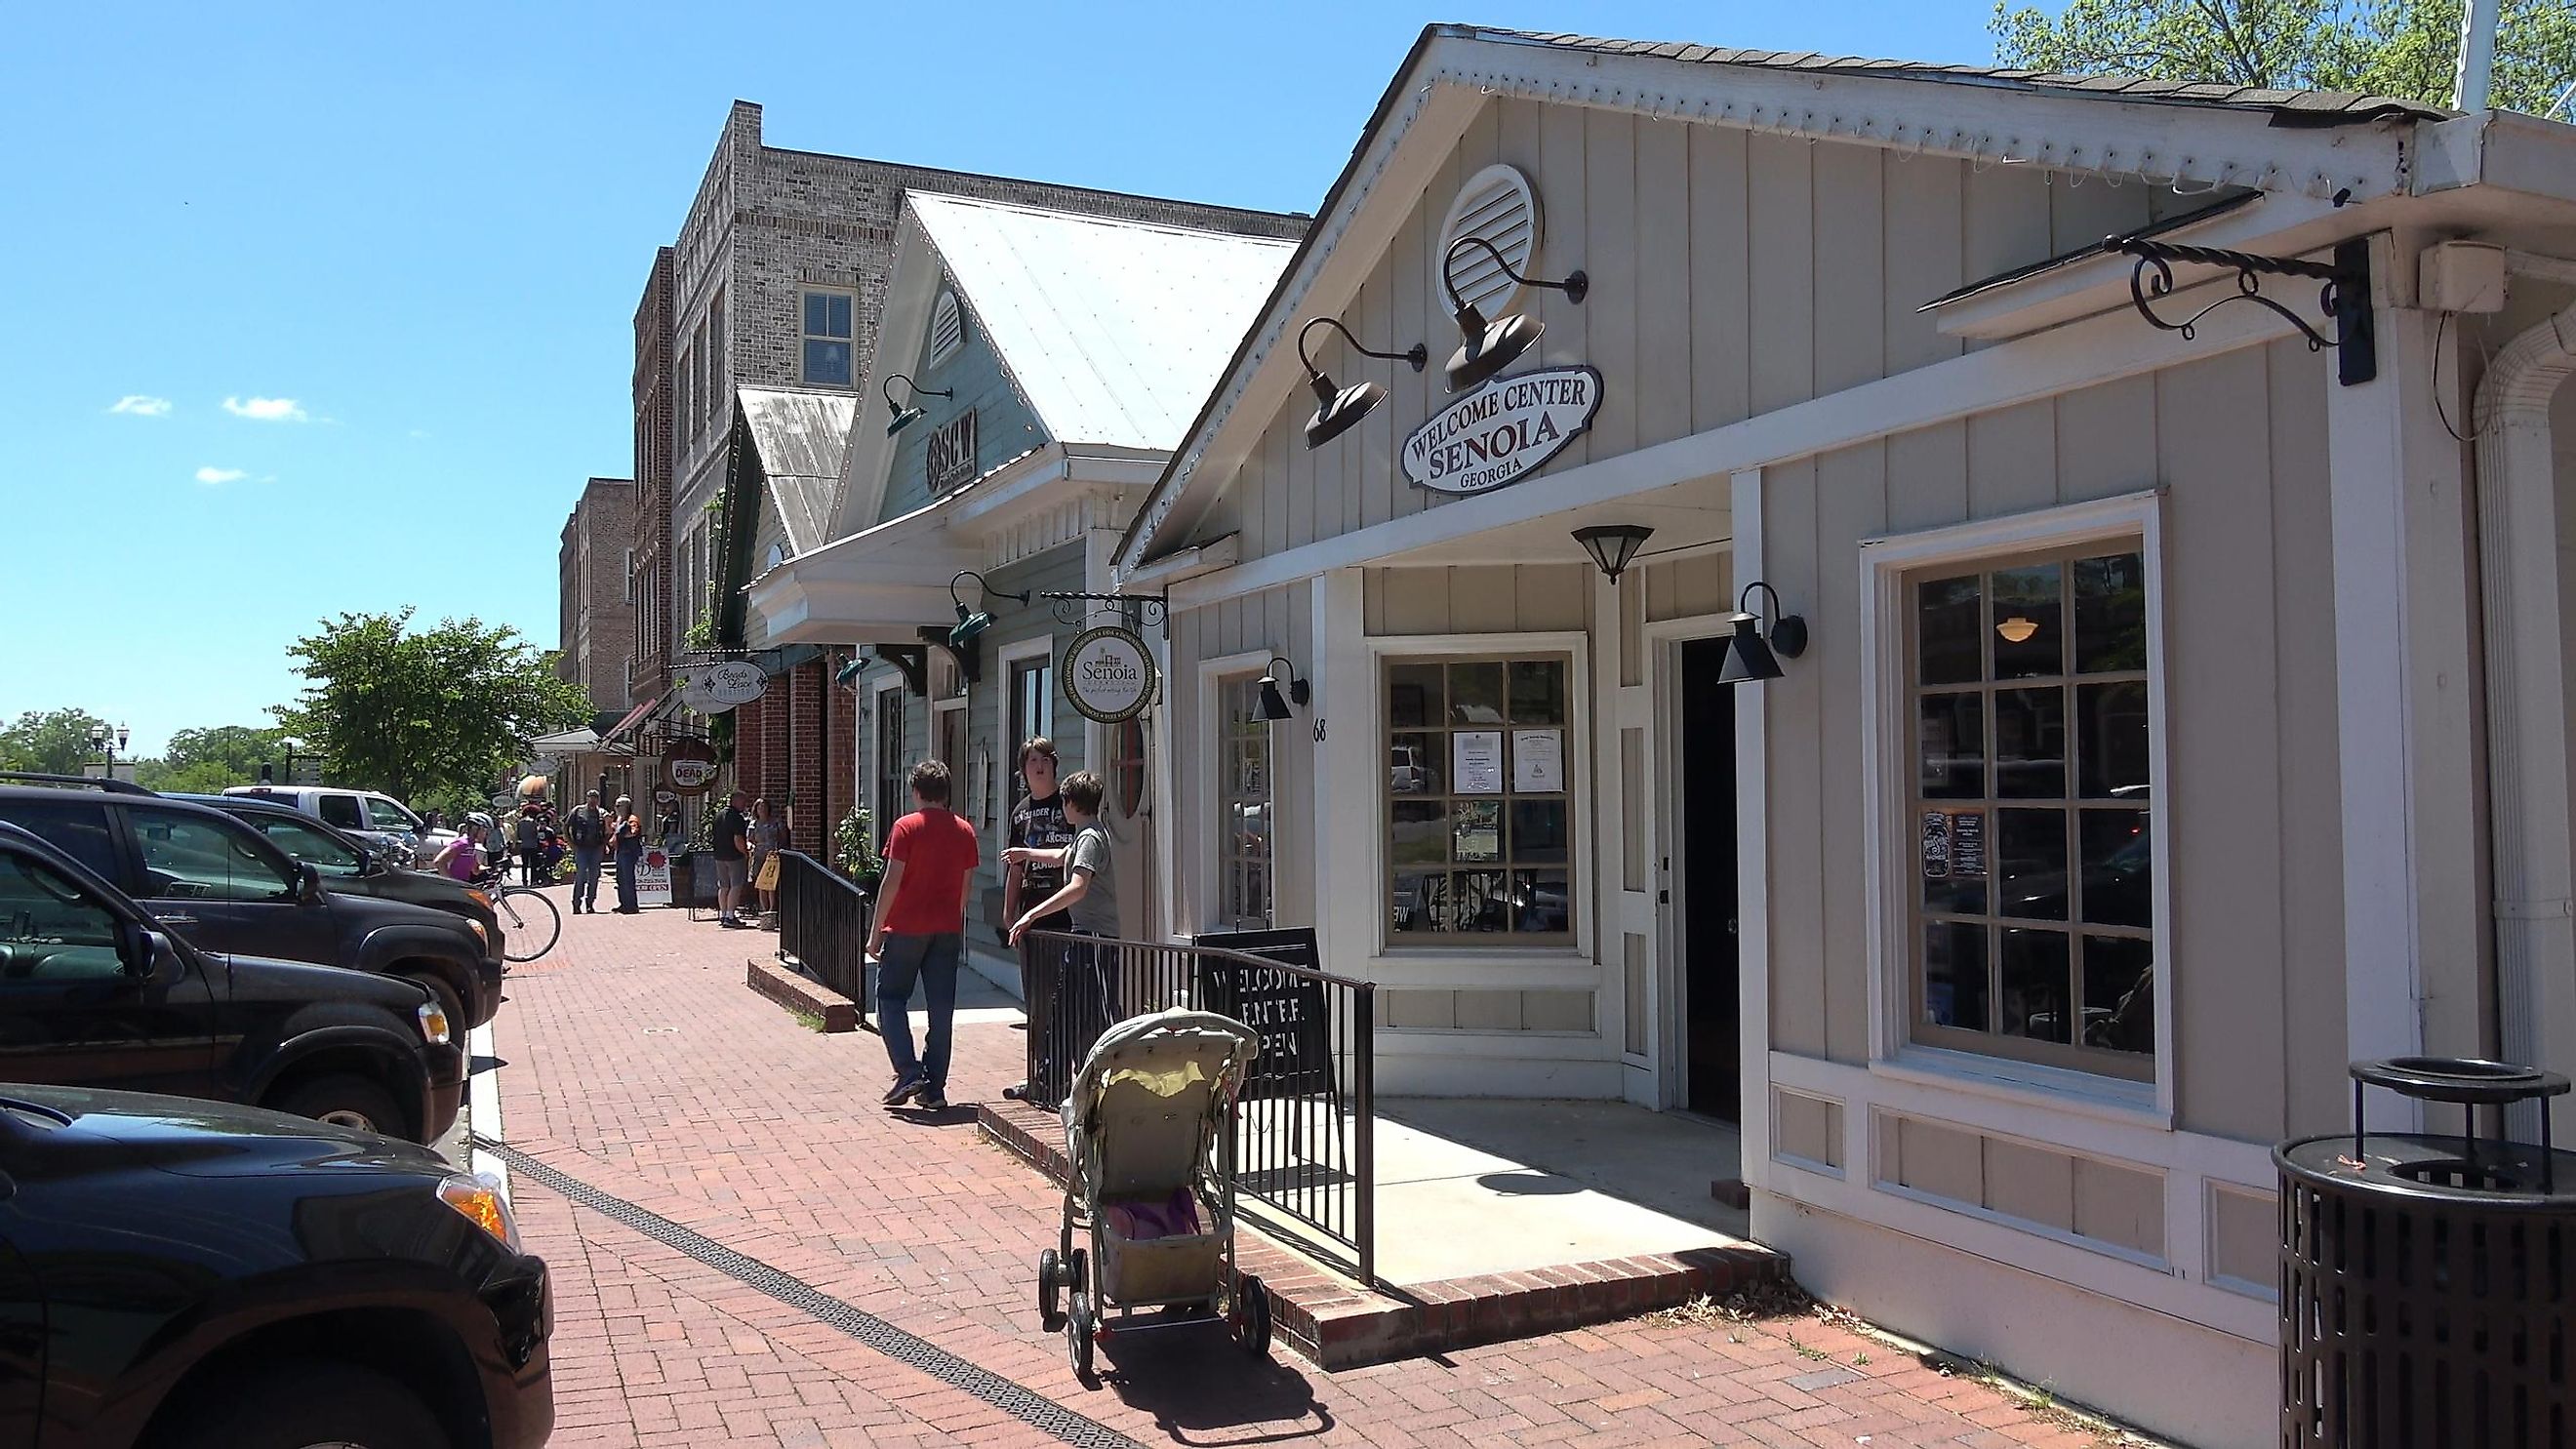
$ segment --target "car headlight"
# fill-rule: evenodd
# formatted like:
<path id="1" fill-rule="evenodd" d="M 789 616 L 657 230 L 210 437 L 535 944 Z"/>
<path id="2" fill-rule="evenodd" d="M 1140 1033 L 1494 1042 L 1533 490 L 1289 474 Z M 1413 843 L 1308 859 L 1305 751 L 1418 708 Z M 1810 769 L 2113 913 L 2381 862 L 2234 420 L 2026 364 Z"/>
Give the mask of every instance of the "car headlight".
<path id="1" fill-rule="evenodd" d="M 497 1179 L 490 1175 L 457 1173 L 444 1178 L 437 1189 L 440 1200 L 513 1252 L 520 1251 L 521 1244 L 509 1206 Z"/>
<path id="2" fill-rule="evenodd" d="M 478 920 L 467 919 L 466 923 L 474 934 L 480 946 L 489 949 L 489 936 L 483 924 Z"/>
<path id="3" fill-rule="evenodd" d="M 451 1025 L 443 1008 L 436 1000 L 422 1003 L 417 1009 L 417 1017 L 425 1040 L 432 1045 L 447 1044 L 451 1039 Z"/>

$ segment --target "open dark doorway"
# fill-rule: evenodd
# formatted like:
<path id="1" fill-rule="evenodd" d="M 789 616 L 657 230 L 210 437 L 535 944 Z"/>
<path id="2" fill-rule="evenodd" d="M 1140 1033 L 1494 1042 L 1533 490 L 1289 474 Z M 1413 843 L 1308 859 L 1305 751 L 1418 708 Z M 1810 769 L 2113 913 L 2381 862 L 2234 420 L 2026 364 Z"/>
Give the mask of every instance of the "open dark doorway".
<path id="1" fill-rule="evenodd" d="M 1692 1111 L 1731 1121 L 1741 1120 L 1741 1048 L 1735 718 L 1733 687 L 1719 682 L 1724 640 L 1701 638 L 1681 644 L 1679 731 L 1672 757 L 1680 788 L 1676 836 L 1682 866 L 1678 885 L 1683 958 L 1680 972 L 1684 1005 L 1685 1106 Z"/>

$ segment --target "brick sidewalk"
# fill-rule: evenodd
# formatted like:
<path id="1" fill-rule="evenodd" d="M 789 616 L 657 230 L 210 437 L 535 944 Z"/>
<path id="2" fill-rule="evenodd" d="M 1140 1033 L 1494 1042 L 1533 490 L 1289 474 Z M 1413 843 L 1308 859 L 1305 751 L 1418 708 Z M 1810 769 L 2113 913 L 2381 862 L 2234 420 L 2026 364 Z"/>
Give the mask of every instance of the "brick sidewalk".
<path id="1" fill-rule="evenodd" d="M 693 1230 L 1148 1446 L 1295 1443 L 1379 1446 L 1725 1444 L 1796 1446 L 2089 1446 L 2099 1442 L 1970 1379 L 1947 1377 L 1897 1349 L 1810 1317 L 1737 1324 L 1640 1321 L 1329 1375 L 1288 1354 L 1259 1366 L 1213 1330 L 1146 1335 L 1102 1348 L 1103 1389 L 1086 1393 L 1034 1318 L 1034 1259 L 1054 1242 L 1059 1197 L 1035 1172 L 977 1138 L 970 1104 L 939 1114 L 884 1112 L 874 1104 L 889 1075 L 877 1037 L 812 1033 L 744 986 L 745 958 L 772 950 L 776 939 L 650 911 L 639 917 L 567 919 L 564 941 L 542 961 L 515 968 L 496 1031 L 508 1141 L 546 1165 Z M 599 1212 L 576 1205 L 523 1177 L 513 1187 L 523 1234 L 556 1271 L 558 1445 L 1044 1445 L 1063 1441 Z M 949 1095 L 966 1105 L 1016 1079 L 1023 1036 L 1005 1025 L 961 1026 Z"/>

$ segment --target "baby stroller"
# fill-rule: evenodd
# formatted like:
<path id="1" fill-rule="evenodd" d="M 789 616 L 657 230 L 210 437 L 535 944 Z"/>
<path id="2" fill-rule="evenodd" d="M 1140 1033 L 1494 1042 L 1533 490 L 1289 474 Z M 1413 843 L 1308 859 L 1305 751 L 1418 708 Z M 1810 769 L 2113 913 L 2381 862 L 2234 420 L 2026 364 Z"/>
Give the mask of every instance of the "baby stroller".
<path id="1" fill-rule="evenodd" d="M 1232 1171 L 1234 1107 L 1247 1065 L 1259 1051 L 1252 1029 L 1223 1015 L 1178 1009 L 1123 1021 L 1102 1035 L 1085 1060 L 1062 1107 L 1070 1174 L 1062 1208 L 1060 1246 L 1040 1254 L 1038 1302 L 1045 1331 L 1067 1333 L 1068 1360 L 1086 1387 L 1094 1386 L 1094 1343 L 1117 1329 L 1222 1322 L 1250 1353 L 1267 1355 L 1271 1333 L 1270 1306 L 1258 1278 L 1237 1271 Z M 1148 1324 L 1134 1322 L 1136 1311 L 1149 1308 L 1176 1310 Z M 1088 1236 L 1087 1249 L 1073 1246 L 1078 1216 Z"/>

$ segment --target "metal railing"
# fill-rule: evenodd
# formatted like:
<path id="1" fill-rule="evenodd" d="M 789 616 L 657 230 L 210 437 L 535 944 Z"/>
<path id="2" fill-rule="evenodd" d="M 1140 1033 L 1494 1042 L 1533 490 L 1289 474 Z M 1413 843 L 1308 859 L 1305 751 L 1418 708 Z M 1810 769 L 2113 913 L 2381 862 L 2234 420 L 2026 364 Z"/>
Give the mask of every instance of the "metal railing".
<path id="1" fill-rule="evenodd" d="M 871 898 L 866 891 L 812 857 L 793 851 L 780 851 L 777 889 L 779 959 L 798 966 L 857 1005 L 862 1024 L 871 1024 L 872 1003 L 864 952 L 871 927 Z"/>
<path id="2" fill-rule="evenodd" d="M 1176 1007 L 1213 1011 L 1244 1022 L 1259 1034 L 1263 1048 L 1250 1066 L 1239 1098 L 1233 1159 L 1237 1191 L 1348 1251 L 1362 1283 L 1374 1283 L 1373 984 L 1239 951 L 1033 931 L 1022 938 L 1021 959 L 1027 1014 L 1027 1100 L 1051 1110 L 1060 1107 L 1091 1048 L 1111 1023 Z"/>

